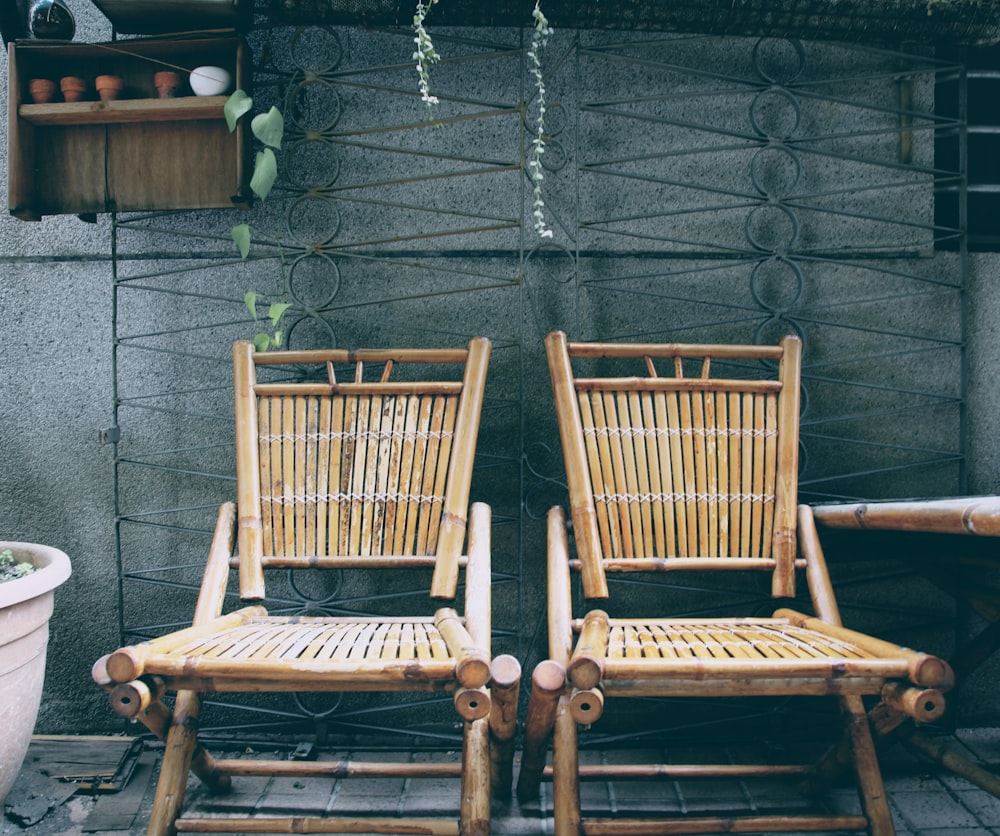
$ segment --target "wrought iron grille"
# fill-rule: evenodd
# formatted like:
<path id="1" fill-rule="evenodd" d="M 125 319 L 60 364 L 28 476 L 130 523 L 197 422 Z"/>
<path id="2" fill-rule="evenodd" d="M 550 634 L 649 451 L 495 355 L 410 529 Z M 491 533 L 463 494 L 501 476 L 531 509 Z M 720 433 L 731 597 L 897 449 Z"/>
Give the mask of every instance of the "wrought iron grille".
<path id="1" fill-rule="evenodd" d="M 128 640 L 156 634 L 189 620 L 216 507 L 234 495 L 229 344 L 256 330 L 244 305 L 245 292 L 288 296 L 287 341 L 294 347 L 412 344 L 457 345 L 480 333 L 495 340 L 473 495 L 494 505 L 495 652 L 515 652 L 528 670 L 544 652 L 544 511 L 566 498 L 541 337 L 555 327 L 583 340 L 772 341 L 790 329 L 805 339 L 802 500 L 950 494 L 962 491 L 964 249 L 941 253 L 934 242 L 962 236 L 933 222 L 935 193 L 964 183 L 962 168 L 944 169 L 934 159 L 935 137 L 961 131 L 961 122 L 934 114 L 934 80 L 959 68 L 929 54 L 828 43 L 557 29 L 543 56 L 547 95 L 544 197 L 553 240 L 538 240 L 531 226 L 532 193 L 523 168 L 538 107 L 525 65 L 526 30 L 444 30 L 433 34 L 444 59 L 431 74 L 440 105 L 430 114 L 418 96 L 409 30 L 259 25 L 253 33 L 257 107 L 283 106 L 288 127 L 279 191 L 245 217 L 220 211 L 119 215 L 114 222 L 117 528 L 123 636 Z M 448 706 L 435 699 L 396 704 L 275 695 L 209 706 L 205 723 L 361 734 L 387 731 L 405 711 L 408 729 L 448 738 Z M 339 581 L 279 587 L 272 605 L 287 612 L 364 611 L 424 594 L 421 578 L 374 591 Z M 705 608 L 767 596 L 754 590 L 705 588 Z M 235 252 L 228 230 L 246 218 L 254 228 L 254 249 L 245 263 Z"/>

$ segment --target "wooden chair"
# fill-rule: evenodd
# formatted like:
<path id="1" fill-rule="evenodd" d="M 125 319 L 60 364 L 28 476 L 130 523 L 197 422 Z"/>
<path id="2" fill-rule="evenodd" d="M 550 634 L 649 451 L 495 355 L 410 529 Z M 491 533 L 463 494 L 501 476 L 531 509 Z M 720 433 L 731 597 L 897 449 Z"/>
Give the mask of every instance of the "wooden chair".
<path id="1" fill-rule="evenodd" d="M 556 834 L 623 834 L 866 830 L 878 836 L 894 832 L 861 696 L 878 695 L 923 721 L 939 717 L 953 676 L 946 662 L 843 627 L 809 506 L 796 507 L 801 343 L 788 337 L 777 346 L 612 344 L 570 342 L 557 331 L 546 342 L 567 476 L 576 558 L 572 560 L 563 509 L 554 507 L 548 517 L 548 615 L 550 658 L 534 670 L 518 794 L 524 800 L 536 795 L 543 772 L 548 733 L 554 728 L 552 775 Z M 835 695 L 841 706 L 847 744 L 858 779 L 862 815 L 809 815 L 747 811 L 740 797 L 723 813 L 582 820 L 579 780 L 798 777 L 808 784 L 812 765 L 579 764 L 577 726 L 598 721 L 606 699 L 652 697 L 779 697 Z M 770 617 L 676 618 L 659 611 L 646 618 L 614 617 L 601 608 L 573 618 L 570 569 L 580 570 L 583 596 L 590 602 L 609 598 L 608 574 L 694 570 L 767 572 L 773 598 L 792 598 L 800 569 L 809 588 L 813 616 L 782 607 Z M 598 371 L 587 377 L 573 373 L 583 362 Z"/>
<path id="2" fill-rule="evenodd" d="M 512 656 L 490 658 L 490 508 L 481 502 L 467 507 L 490 348 L 489 340 L 476 337 L 465 349 L 254 352 L 247 341 L 234 344 L 238 513 L 231 502 L 221 508 L 191 627 L 110 653 L 95 665 L 94 678 L 110 690 L 113 706 L 123 715 L 140 720 L 167 743 L 148 834 L 184 832 L 294 832 L 489 833 L 491 773 L 497 785 L 508 779 L 520 667 Z M 465 730 L 462 761 L 452 764 L 215 760 L 196 739 L 201 694 L 205 692 L 451 692 Z M 233 775 L 408 777 L 460 777 L 454 820 L 385 818 L 274 816 L 254 821 L 181 815 L 189 769 L 212 789 L 226 790 Z M 265 569 L 388 572 L 421 567 L 432 569 L 430 597 L 441 601 L 424 614 L 373 617 L 275 616 L 265 610 Z M 242 608 L 222 614 L 231 563 L 237 564 Z M 463 568 L 465 581 L 464 618 L 451 606 Z M 169 691 L 177 693 L 172 713 L 161 699 Z M 342 363 L 352 367 L 343 381 L 336 376 Z M 308 368 L 319 371 L 320 379 L 302 374 Z M 234 530 L 239 556 L 232 558 Z M 381 375 L 367 381 L 366 368 Z M 501 744 L 491 750 L 491 733 Z"/>

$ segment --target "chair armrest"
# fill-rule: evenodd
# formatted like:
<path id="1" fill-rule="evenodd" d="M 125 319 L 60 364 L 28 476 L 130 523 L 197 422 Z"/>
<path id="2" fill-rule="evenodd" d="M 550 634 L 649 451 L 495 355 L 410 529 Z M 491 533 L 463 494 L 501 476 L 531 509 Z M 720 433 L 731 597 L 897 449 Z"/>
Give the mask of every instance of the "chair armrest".
<path id="1" fill-rule="evenodd" d="M 193 640 L 210 635 L 214 632 L 228 629 L 248 623 L 255 617 L 267 615 L 266 610 L 260 606 L 249 606 L 193 625 L 135 645 L 121 648 L 113 652 L 104 661 L 103 670 L 113 683 L 125 683 L 144 675 L 146 661 L 159 654 L 165 654 Z"/>
<path id="2" fill-rule="evenodd" d="M 608 613 L 602 610 L 594 610 L 587 613 L 584 619 L 580 636 L 567 669 L 567 674 L 575 687 L 582 690 L 590 690 L 598 687 L 604 675 L 604 661 L 609 639 L 610 626 Z"/>
<path id="3" fill-rule="evenodd" d="M 798 546 L 801 553 L 806 560 L 806 579 L 813 607 L 818 617 L 824 621 L 836 625 L 842 625 L 842 621 L 834 593 L 826 562 L 817 531 L 812 508 L 807 505 L 800 505 L 798 509 Z"/>
<path id="4" fill-rule="evenodd" d="M 450 652 L 456 659 L 456 678 L 464 688 L 481 688 L 490 681 L 490 661 L 488 652 L 478 646 L 454 609 L 450 608 L 441 608 L 435 615 L 435 623 Z"/>
<path id="5" fill-rule="evenodd" d="M 547 516 L 547 593 L 549 657 L 564 668 L 568 667 L 572 650 L 572 606 L 569 561 L 569 549 L 565 513 L 562 507 L 556 506 L 551 508 Z"/>
<path id="6" fill-rule="evenodd" d="M 229 559 L 233 552 L 235 533 L 236 509 L 234 502 L 227 502 L 220 507 L 199 594 L 192 621 L 194 625 L 202 624 L 220 615 L 222 611 L 227 590 L 230 567 Z"/>
<path id="7" fill-rule="evenodd" d="M 471 506 L 468 533 L 468 558 L 465 581 L 465 624 L 474 644 L 489 657 L 491 653 L 492 612 L 491 607 L 491 507 L 478 501 Z"/>
<path id="8" fill-rule="evenodd" d="M 832 638 L 854 644 L 878 658 L 899 659 L 906 662 L 908 676 L 910 681 L 925 688 L 935 688 L 947 692 L 954 684 L 954 675 L 948 663 L 936 656 L 911 650 L 890 642 L 809 616 L 790 609 L 781 608 L 775 611 L 774 617 L 785 620 L 797 627 L 813 631 Z"/>

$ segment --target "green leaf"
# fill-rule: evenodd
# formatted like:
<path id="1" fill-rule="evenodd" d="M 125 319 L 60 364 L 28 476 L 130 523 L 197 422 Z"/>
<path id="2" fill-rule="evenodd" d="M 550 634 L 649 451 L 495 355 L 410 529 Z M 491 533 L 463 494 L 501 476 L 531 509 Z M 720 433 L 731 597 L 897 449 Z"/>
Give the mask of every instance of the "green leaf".
<path id="1" fill-rule="evenodd" d="M 251 241 L 251 230 L 248 224 L 240 224 L 233 227 L 231 231 L 231 236 L 238 248 L 242 259 L 246 259 L 249 252 Z"/>
<path id="2" fill-rule="evenodd" d="M 252 132 L 261 142 L 270 147 L 280 149 L 283 137 L 284 121 L 283 114 L 273 105 L 268 112 L 256 115 L 251 123 Z"/>
<path id="3" fill-rule="evenodd" d="M 277 326 L 287 309 L 291 307 L 290 303 L 276 303 L 278 302 L 270 304 L 268 311 L 268 316 L 273 325 Z"/>
<path id="4" fill-rule="evenodd" d="M 257 333 L 253 339 L 253 344 L 256 351 L 261 352 L 266 352 L 271 345 L 271 337 L 265 333 Z"/>
<path id="5" fill-rule="evenodd" d="M 279 329 L 274 332 L 272 340 L 275 347 L 279 349 L 282 345 L 283 337 L 283 330 Z"/>
<path id="6" fill-rule="evenodd" d="M 256 155 L 254 170 L 250 183 L 251 190 L 262 200 L 266 199 L 277 177 L 277 163 L 273 151 L 269 148 L 265 148 Z"/>
<path id="7" fill-rule="evenodd" d="M 236 89 L 227 100 L 224 106 L 224 115 L 230 132 L 233 132 L 241 116 L 251 110 L 254 101 L 241 89 Z"/>
<path id="8" fill-rule="evenodd" d="M 255 321 L 258 319 L 256 304 L 257 294 L 253 291 L 248 291 L 244 297 L 244 302 L 246 307 L 253 317 Z"/>

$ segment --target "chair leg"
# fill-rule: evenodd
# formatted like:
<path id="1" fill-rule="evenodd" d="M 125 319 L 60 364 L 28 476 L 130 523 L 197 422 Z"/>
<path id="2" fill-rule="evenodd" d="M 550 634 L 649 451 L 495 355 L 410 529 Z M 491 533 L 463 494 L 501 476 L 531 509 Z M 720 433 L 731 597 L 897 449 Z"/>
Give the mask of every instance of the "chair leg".
<path id="1" fill-rule="evenodd" d="M 196 728 L 201 701 L 198 692 L 182 691 L 177 693 L 172 721 L 166 739 L 165 748 L 146 836 L 176 836 L 175 824 L 183 806 L 186 787 L 194 753 L 198 744 Z"/>
<path id="2" fill-rule="evenodd" d="M 564 697 L 560 700 L 556 715 L 553 739 L 553 790 L 554 832 L 555 836 L 581 836 L 581 827 L 577 725 L 570 712 L 569 698 Z"/>
<path id="3" fill-rule="evenodd" d="M 879 766 L 867 715 L 860 696 L 847 696 L 839 698 L 845 717 L 845 728 L 851 748 L 862 806 L 869 823 L 869 836 L 895 836 L 895 831 Z"/>
<path id="4" fill-rule="evenodd" d="M 515 657 L 505 654 L 495 658 L 491 664 L 491 683 L 490 687 L 491 709 L 489 720 L 490 731 L 491 791 L 494 798 L 505 800 L 511 799 L 513 779 L 513 762 L 516 743 L 517 719 L 521 674 L 521 665 Z"/>
<path id="5" fill-rule="evenodd" d="M 559 700 L 565 685 L 565 668 L 554 660 L 545 660 L 536 665 L 532 675 L 532 686 L 524 729 L 524 738 L 521 764 L 516 791 L 518 799 L 522 802 L 527 802 L 538 797 L 541 782 L 547 758 L 549 736 L 554 726 Z"/>
<path id="6" fill-rule="evenodd" d="M 490 836 L 490 759 L 489 718 L 485 717 L 477 720 L 465 722 L 463 750 L 463 763 L 461 789 L 461 836 Z"/>

